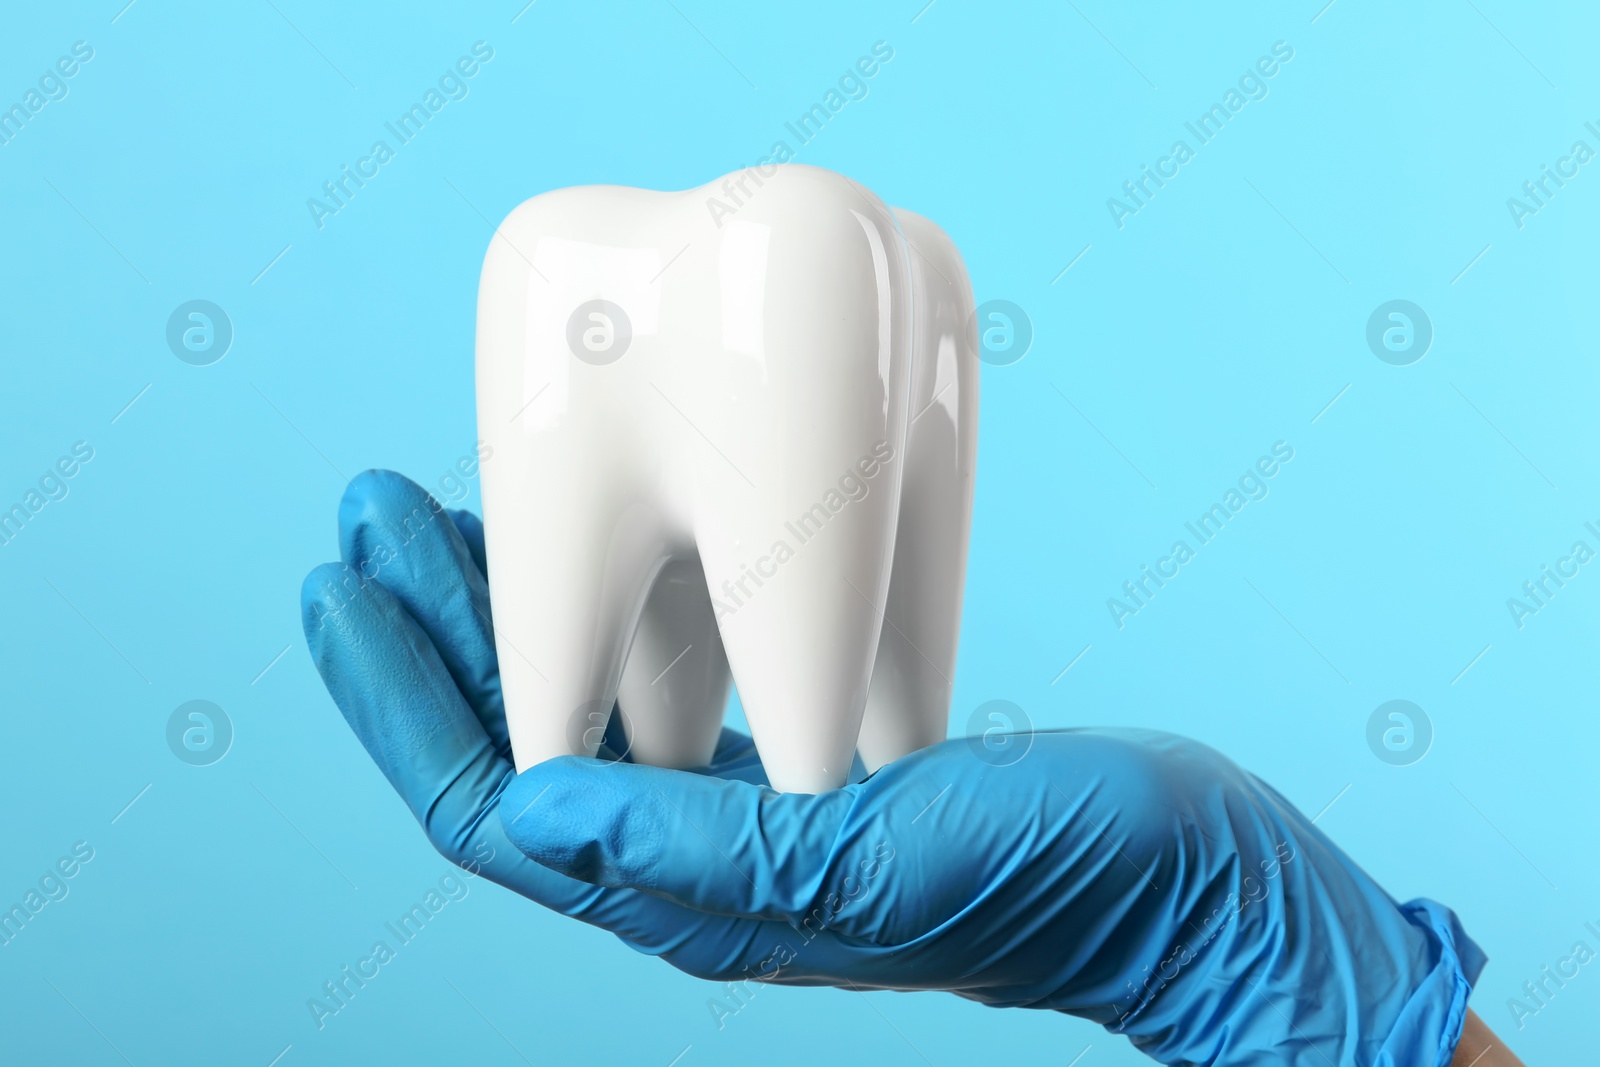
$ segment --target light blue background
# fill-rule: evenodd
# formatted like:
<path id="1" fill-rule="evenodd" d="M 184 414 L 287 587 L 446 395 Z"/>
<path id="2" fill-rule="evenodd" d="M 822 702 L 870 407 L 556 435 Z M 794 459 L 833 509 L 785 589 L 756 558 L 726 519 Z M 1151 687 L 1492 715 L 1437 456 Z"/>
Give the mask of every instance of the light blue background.
<path id="1" fill-rule="evenodd" d="M 953 730 L 989 698 L 1013 699 L 1041 726 L 1136 723 L 1200 736 L 1280 787 L 1335 837 L 1398 898 L 1429 894 L 1452 905 L 1492 958 L 1472 1003 L 1530 1064 L 1572 1062 L 1594 1049 L 1600 967 L 1588 966 L 1519 1031 L 1505 1002 L 1600 922 L 1600 864 L 1594 852 L 1598 567 L 1590 565 L 1519 631 L 1505 602 L 1600 520 L 1593 308 L 1600 163 L 1592 163 L 1519 231 L 1505 202 L 1600 120 L 1593 16 L 1491 0 L 1385 5 L 1359 0 L 1189 6 L 922 4 L 589 4 L 550 0 L 379 8 L 282 0 L 213 4 L 108 0 L 11 8 L 0 43 L 0 102 L 16 101 L 78 39 L 96 56 L 0 153 L 5 214 L 0 502 L 9 507 L 79 438 L 96 456 L 0 555 L 5 725 L 0 902 L 13 902 L 80 839 L 96 856 L 0 955 L 0 1060 L 92 1064 L 522 1063 L 746 1064 L 835 1062 L 1067 1064 L 1145 1063 L 1123 1041 L 1066 1016 L 984 1009 L 949 997 L 766 988 L 719 1032 L 705 1003 L 718 990 L 480 881 L 319 1032 L 305 1003 L 447 871 L 325 696 L 299 635 L 296 594 L 305 571 L 334 554 L 334 507 L 348 475 L 384 465 L 434 486 L 476 439 L 471 365 L 476 281 L 490 225 L 537 191 L 590 182 L 682 189 L 753 162 L 878 39 L 896 55 L 801 154 L 939 222 L 963 249 L 979 300 L 1009 298 L 1029 311 L 1037 338 L 1021 363 L 984 369 L 979 479 Z M 1147 608 L 1118 631 L 1104 604 L 1278 439 L 1296 458 Z M 470 86 L 319 232 L 306 202 L 480 38 L 496 52 Z M 1280 39 L 1296 51 L 1268 88 L 1120 231 L 1105 203 Z M 1391 298 L 1414 299 L 1433 317 L 1433 350 L 1409 368 L 1380 363 L 1363 341 L 1368 313 Z M 196 697 L 225 707 L 237 734 L 223 761 L 198 769 L 174 759 L 163 738 L 171 710 Z M 1364 740 L 1368 714 L 1393 697 L 1417 701 L 1437 731 L 1427 757 L 1407 768 L 1380 763 Z M 195 297 L 226 307 L 237 336 L 221 363 L 189 367 L 163 341 L 168 313 Z"/>

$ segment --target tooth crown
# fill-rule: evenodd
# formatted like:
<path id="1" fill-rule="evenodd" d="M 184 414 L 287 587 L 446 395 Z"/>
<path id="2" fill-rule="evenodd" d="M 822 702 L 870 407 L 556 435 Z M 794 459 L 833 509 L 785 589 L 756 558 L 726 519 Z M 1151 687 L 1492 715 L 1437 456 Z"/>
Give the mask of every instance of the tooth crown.
<path id="1" fill-rule="evenodd" d="M 925 220 L 902 216 L 949 278 L 928 280 L 891 210 L 847 178 L 804 166 L 745 172 L 759 183 L 733 218 L 713 219 L 703 189 L 671 194 L 604 186 L 560 190 L 525 201 L 502 224 L 487 253 L 480 287 L 478 346 L 479 422 L 495 458 L 482 469 L 485 515 L 507 717 L 519 769 L 566 751 L 592 754 L 619 691 L 635 759 L 678 767 L 707 763 L 716 740 L 730 666 L 773 786 L 811 792 L 843 784 L 859 734 L 875 763 L 943 737 L 970 502 L 976 388 L 966 276 L 948 240 Z M 903 565 L 943 568 L 922 596 L 908 569 L 903 595 L 889 586 Z M 933 534 L 896 538 L 908 502 Z M 947 386 L 922 416 L 910 408 L 914 392 L 930 393 Z M 906 500 L 905 477 L 922 487 Z"/>

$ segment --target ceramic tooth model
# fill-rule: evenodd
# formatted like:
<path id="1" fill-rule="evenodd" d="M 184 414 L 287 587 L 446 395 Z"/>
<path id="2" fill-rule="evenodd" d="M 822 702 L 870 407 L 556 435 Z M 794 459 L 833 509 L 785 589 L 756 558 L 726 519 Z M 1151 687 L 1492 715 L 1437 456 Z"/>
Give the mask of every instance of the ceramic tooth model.
<path id="1" fill-rule="evenodd" d="M 970 283 L 955 245 L 928 219 L 890 208 L 849 178 L 808 166 L 771 164 L 680 193 L 595 185 L 551 191 L 524 202 L 499 226 L 484 260 L 478 304 L 477 381 L 480 434 L 494 449 L 481 474 L 493 611 L 508 723 L 518 770 L 563 753 L 594 754 L 616 701 L 636 761 L 683 768 L 708 763 L 718 737 L 731 674 L 774 789 L 815 793 L 843 785 L 857 748 L 869 770 L 946 737 L 971 514 L 978 406 L 978 365 Z"/>

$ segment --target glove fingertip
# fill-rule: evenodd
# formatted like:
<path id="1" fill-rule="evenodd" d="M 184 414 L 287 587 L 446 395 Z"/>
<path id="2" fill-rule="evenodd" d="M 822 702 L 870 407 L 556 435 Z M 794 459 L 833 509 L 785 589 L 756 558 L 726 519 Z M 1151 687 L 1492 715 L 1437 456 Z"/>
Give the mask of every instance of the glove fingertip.
<path id="1" fill-rule="evenodd" d="M 301 618 L 303 631 L 314 652 L 331 616 L 336 616 L 359 590 L 362 584 L 361 576 L 352 568 L 343 562 L 327 562 L 314 567 L 303 581 L 300 594 Z"/>
<path id="2" fill-rule="evenodd" d="M 381 468 L 370 468 L 361 472 L 350 480 L 341 498 L 341 511 L 347 507 L 361 507 L 398 495 L 425 494 L 426 490 L 405 476 L 395 471 Z"/>
<path id="3" fill-rule="evenodd" d="M 613 887 L 652 888 L 662 839 L 659 814 L 635 772 L 647 769 L 566 755 L 545 761 L 526 770 L 509 785 L 500 802 L 501 821 L 508 837 L 526 856 L 553 870 L 591 884 Z"/>
<path id="4" fill-rule="evenodd" d="M 355 563 L 359 558 L 381 552 L 386 555 L 399 547 L 409 539 L 411 529 L 407 524 L 414 520 L 419 528 L 427 524 L 428 518 L 443 511 L 442 506 L 421 486 L 397 472 L 371 468 L 352 479 L 341 499 L 338 510 L 338 533 L 341 557 L 348 563 Z M 385 536 L 395 542 L 385 550 Z"/>

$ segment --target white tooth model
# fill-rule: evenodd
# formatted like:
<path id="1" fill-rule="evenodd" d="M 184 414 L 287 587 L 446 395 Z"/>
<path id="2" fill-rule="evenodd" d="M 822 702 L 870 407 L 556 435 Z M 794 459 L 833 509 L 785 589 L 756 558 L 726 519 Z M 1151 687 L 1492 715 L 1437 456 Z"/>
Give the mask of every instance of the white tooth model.
<path id="1" fill-rule="evenodd" d="M 913 213 L 892 210 L 848 178 L 805 165 L 766 165 L 684 193 L 601 186 L 559 189 L 521 203 L 500 226 L 486 254 L 478 300 L 477 379 L 480 434 L 494 449 L 481 474 L 500 672 L 517 769 L 562 754 L 594 754 L 615 700 L 621 707 L 634 760 L 686 768 L 708 763 L 719 735 L 731 668 L 757 748 L 774 789 L 816 793 L 845 784 L 856 749 L 869 770 L 945 737 L 955 663 L 972 500 L 979 370 L 971 290 L 960 255 L 940 228 Z"/>

